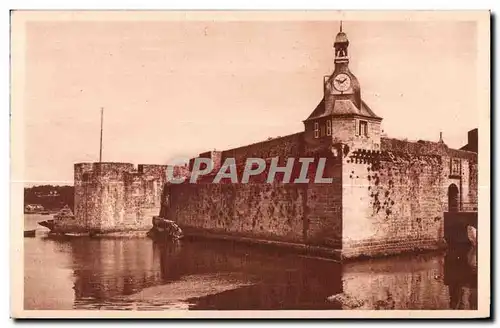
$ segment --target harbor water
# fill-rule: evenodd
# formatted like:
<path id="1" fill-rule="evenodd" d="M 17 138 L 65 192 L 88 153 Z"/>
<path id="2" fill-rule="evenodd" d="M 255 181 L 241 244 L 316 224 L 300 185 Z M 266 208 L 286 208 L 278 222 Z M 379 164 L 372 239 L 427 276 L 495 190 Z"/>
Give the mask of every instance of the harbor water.
<path id="1" fill-rule="evenodd" d="M 414 254 L 367 260 L 352 261 L 342 264 L 332 260 L 305 256 L 276 249 L 213 241 L 192 241 L 184 240 L 174 243 L 156 243 L 147 238 L 49 237 L 47 229 L 37 226 L 36 222 L 46 220 L 48 216 L 32 214 L 25 216 L 25 230 L 38 229 L 34 238 L 24 238 L 24 305 L 26 310 L 44 309 L 153 310 L 182 309 L 203 310 L 216 309 L 220 310 L 335 309 L 477 309 L 477 262 L 475 249 L 452 250 L 434 253 Z"/>

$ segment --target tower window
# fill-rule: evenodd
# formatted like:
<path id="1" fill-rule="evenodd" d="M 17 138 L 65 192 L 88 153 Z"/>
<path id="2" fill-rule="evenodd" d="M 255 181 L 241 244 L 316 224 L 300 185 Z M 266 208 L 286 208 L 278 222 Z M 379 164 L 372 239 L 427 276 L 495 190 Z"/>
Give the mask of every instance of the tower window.
<path id="1" fill-rule="evenodd" d="M 450 163 L 450 175 L 455 176 L 460 176 L 461 174 L 461 164 L 460 159 L 452 159 L 452 161 Z"/>
<path id="2" fill-rule="evenodd" d="M 331 120 L 327 120 L 326 123 L 326 134 L 327 136 L 331 136 L 332 135 L 332 131 Z"/>
<path id="3" fill-rule="evenodd" d="M 359 135 L 364 136 L 368 136 L 368 122 L 366 121 L 359 121 Z"/>
<path id="4" fill-rule="evenodd" d="M 316 122 L 314 124 L 314 138 L 319 138 L 319 124 L 320 123 Z"/>

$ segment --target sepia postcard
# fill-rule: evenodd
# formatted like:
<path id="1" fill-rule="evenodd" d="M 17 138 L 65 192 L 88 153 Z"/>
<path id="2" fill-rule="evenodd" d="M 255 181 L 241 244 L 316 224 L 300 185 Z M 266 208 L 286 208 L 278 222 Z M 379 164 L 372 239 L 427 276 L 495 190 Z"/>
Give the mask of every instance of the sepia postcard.
<path id="1" fill-rule="evenodd" d="M 490 318 L 490 11 L 25 11 L 11 11 L 11 317 L 20 318 Z"/>

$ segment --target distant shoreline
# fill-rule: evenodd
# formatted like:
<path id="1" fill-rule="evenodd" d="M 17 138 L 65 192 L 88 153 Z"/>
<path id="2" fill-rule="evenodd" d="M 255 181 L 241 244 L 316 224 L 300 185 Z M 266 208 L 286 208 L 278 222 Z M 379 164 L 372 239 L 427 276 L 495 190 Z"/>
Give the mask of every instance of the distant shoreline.
<path id="1" fill-rule="evenodd" d="M 29 214 L 34 213 L 49 212 L 49 214 L 58 211 L 66 205 L 68 205 L 73 211 L 74 203 L 74 186 L 43 185 L 24 188 L 24 212 Z M 27 209 L 28 206 L 37 208 Z"/>

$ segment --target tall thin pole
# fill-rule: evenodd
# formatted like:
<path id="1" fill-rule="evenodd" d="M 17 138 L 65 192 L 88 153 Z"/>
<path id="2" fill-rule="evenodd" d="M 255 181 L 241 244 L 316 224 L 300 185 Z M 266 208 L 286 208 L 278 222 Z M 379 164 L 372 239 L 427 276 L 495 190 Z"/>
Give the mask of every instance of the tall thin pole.
<path id="1" fill-rule="evenodd" d="M 100 147 L 99 162 L 102 162 L 102 150 L 103 132 L 103 107 L 101 107 L 101 121 L 100 138 Z"/>

